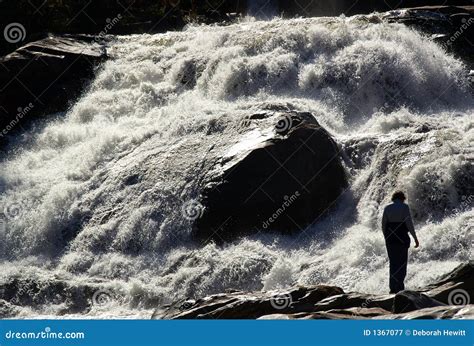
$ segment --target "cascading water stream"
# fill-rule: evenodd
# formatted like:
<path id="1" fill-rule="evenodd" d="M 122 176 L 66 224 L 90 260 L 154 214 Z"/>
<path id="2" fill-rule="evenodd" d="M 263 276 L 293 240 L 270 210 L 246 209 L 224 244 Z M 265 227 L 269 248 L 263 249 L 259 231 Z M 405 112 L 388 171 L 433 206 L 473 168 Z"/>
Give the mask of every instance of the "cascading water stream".
<path id="1" fill-rule="evenodd" d="M 2 208 L 6 219 L 0 266 L 0 283 L 19 277 L 43 283 L 54 277 L 76 286 L 101 281 L 127 295 L 127 303 L 117 302 L 114 312 L 93 307 L 89 316 L 139 316 L 149 311 L 151 302 L 164 297 L 170 300 L 225 291 L 231 288 L 249 290 L 272 289 L 297 283 L 339 285 L 347 291 L 384 292 L 387 286 L 387 259 L 379 225 L 381 206 L 387 202 L 395 185 L 407 191 L 422 247 L 411 254 L 407 285 L 416 289 L 471 257 L 473 234 L 473 99 L 465 80 L 465 66 L 428 39 L 401 25 L 384 23 L 377 15 L 366 17 L 248 21 L 228 26 L 191 26 L 182 32 L 118 37 L 108 49 L 112 58 L 103 65 L 88 90 L 64 116 L 51 121 L 35 133 L 26 147 L 13 149 L 1 164 Z M 344 148 L 351 179 L 350 198 L 341 200 L 333 214 L 296 236 L 260 234 L 225 245 L 198 246 L 190 236 L 191 222 L 180 213 L 183 203 L 198 196 L 203 163 L 210 161 L 209 150 L 234 138 L 240 121 L 268 104 L 285 104 L 302 111 L 310 111 Z M 56 314 L 61 305 L 49 302 L 24 311 L 24 315 Z"/>

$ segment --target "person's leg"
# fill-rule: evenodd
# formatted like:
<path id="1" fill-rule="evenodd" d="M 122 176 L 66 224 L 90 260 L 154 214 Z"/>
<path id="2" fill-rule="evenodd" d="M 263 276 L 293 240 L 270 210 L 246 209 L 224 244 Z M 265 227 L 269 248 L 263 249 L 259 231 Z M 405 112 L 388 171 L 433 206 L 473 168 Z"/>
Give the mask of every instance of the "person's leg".
<path id="1" fill-rule="evenodd" d="M 395 243 L 387 243 L 387 250 L 389 258 L 390 264 L 390 279 L 389 281 L 390 293 L 397 293 L 400 291 L 404 290 L 404 280 L 406 275 L 407 255 L 408 249 L 403 245 Z"/>
<path id="2" fill-rule="evenodd" d="M 399 255 L 399 266 L 397 276 L 397 280 L 399 284 L 399 287 L 398 287 L 400 291 L 405 289 L 404 282 L 407 273 L 408 251 L 408 247 L 404 245 L 400 246 L 398 257 Z"/>
<path id="3" fill-rule="evenodd" d="M 386 244 L 389 260 L 389 283 L 390 293 L 396 293 L 397 287 L 397 283 L 394 274 L 396 271 L 396 251 L 394 247 L 394 244 L 388 243 Z"/>

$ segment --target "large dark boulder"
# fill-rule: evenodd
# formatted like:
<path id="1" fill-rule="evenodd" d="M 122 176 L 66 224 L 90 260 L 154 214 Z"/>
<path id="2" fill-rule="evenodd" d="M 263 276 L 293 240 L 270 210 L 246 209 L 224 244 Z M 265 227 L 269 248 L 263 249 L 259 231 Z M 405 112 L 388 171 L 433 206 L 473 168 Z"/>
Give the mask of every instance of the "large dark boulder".
<path id="1" fill-rule="evenodd" d="M 211 239 L 218 241 L 230 240 L 240 236 L 267 230 L 290 232 L 300 230 L 321 217 L 335 204 L 347 185 L 346 173 L 341 161 L 340 149 L 327 131 L 319 125 L 312 114 L 293 111 L 275 112 L 265 111 L 247 118 L 243 123 L 244 133 L 237 144 L 231 147 L 221 160 L 216 163 L 205 179 L 206 184 L 201 194 L 201 202 L 204 207 L 201 217 L 195 222 L 194 233 L 198 238 L 205 241 Z"/>
<path id="2" fill-rule="evenodd" d="M 46 114 L 66 110 L 82 91 L 94 74 L 95 67 L 106 58 L 105 47 L 93 41 L 93 38 L 79 37 L 49 37 L 42 40 L 30 43 L 18 49 L 14 52 L 0 59 L 0 135 L 3 139 L 9 134 L 20 129 L 30 121 Z"/>

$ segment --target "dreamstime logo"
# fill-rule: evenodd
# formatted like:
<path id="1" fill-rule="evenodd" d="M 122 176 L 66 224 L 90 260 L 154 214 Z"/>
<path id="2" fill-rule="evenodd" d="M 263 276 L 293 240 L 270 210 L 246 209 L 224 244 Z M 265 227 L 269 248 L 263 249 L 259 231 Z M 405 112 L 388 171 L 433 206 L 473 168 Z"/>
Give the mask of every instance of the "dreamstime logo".
<path id="1" fill-rule="evenodd" d="M 34 107 L 33 103 L 30 102 L 29 104 L 22 108 L 23 107 L 18 107 L 17 110 L 17 114 L 15 118 L 10 121 L 11 122 L 7 124 L 5 128 L 0 131 L 0 137 L 7 135 L 9 131 L 10 131 L 28 114 Z"/>
<path id="2" fill-rule="evenodd" d="M 368 298 L 361 304 L 360 308 L 365 309 L 369 308 L 369 307 L 373 300 L 372 298 Z M 352 312 L 352 316 L 356 318 L 362 316 L 357 311 L 353 311 L 355 312 Z"/>
<path id="3" fill-rule="evenodd" d="M 467 196 L 463 195 L 462 197 L 461 195 L 461 201 L 459 207 L 452 210 L 453 213 L 459 213 L 464 211 L 470 208 L 472 205 L 474 201 L 474 195 L 471 195 Z"/>
<path id="4" fill-rule="evenodd" d="M 275 124 L 275 129 L 277 133 L 281 134 L 286 132 L 292 128 L 293 122 L 292 118 L 290 114 L 285 114 L 279 118 L 276 125 Z"/>
<path id="5" fill-rule="evenodd" d="M 184 203 L 181 208 L 182 215 L 188 220 L 193 221 L 198 219 L 202 214 L 204 207 L 199 201 L 192 199 Z"/>
<path id="6" fill-rule="evenodd" d="M 454 289 L 456 290 L 451 291 L 448 296 L 448 301 L 449 305 L 460 305 L 465 306 L 470 304 L 470 296 L 468 292 L 462 289 Z"/>
<path id="7" fill-rule="evenodd" d="M 32 339 L 30 340 L 38 339 L 40 340 L 45 339 L 49 340 L 58 339 L 85 339 L 85 332 L 58 332 L 54 331 L 48 326 L 43 329 L 45 330 L 36 331 L 32 330 L 24 331 L 20 331 L 10 330 L 3 335 L 7 339 L 17 340 L 21 340 Z"/>
<path id="8" fill-rule="evenodd" d="M 26 36 L 26 32 L 25 28 L 22 24 L 18 23 L 10 23 L 5 27 L 4 32 L 4 37 L 7 42 L 12 43 L 17 43 L 24 40 Z"/>
<path id="9" fill-rule="evenodd" d="M 297 199 L 300 195 L 299 191 L 295 191 L 294 195 L 288 196 L 284 196 L 284 201 L 280 207 L 265 221 L 263 222 L 262 226 L 265 230 L 266 229 L 288 209 Z"/>
<path id="10" fill-rule="evenodd" d="M 105 25 L 103 30 L 95 37 L 95 40 L 98 41 L 99 39 L 103 39 L 112 29 L 115 25 L 119 23 L 122 18 L 123 18 L 121 14 L 118 14 L 117 16 L 111 19 L 112 18 L 107 18 L 106 21 L 107 24 Z"/>
<path id="11" fill-rule="evenodd" d="M 95 291 L 92 297 L 92 301 L 93 305 L 103 306 L 106 305 L 110 304 L 114 299 L 113 295 L 110 291 L 102 289 Z"/>
<path id="12" fill-rule="evenodd" d="M 463 35 L 463 34 L 474 22 L 474 18 L 470 17 L 469 20 L 468 20 L 464 18 L 460 21 L 463 23 L 455 33 L 449 37 L 449 39 L 444 43 L 445 47 L 447 46 L 451 46 L 459 37 Z"/>
<path id="13" fill-rule="evenodd" d="M 284 294 L 278 294 L 273 296 L 270 301 L 271 306 L 275 309 L 280 310 L 285 309 L 291 306 L 292 304 L 292 298 L 290 294 L 286 293 Z"/>

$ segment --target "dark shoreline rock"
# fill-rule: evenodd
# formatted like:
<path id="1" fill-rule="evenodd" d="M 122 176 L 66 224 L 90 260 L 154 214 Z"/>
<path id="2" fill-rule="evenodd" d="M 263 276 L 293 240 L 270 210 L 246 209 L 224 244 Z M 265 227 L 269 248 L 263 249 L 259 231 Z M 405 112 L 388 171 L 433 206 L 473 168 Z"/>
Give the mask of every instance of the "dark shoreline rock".
<path id="1" fill-rule="evenodd" d="M 417 291 L 403 291 L 397 294 L 376 295 L 353 292 L 346 293 L 339 287 L 323 285 L 313 286 L 299 286 L 281 290 L 250 292 L 230 291 L 201 298 L 180 300 L 172 303 L 162 297 L 144 293 L 139 295 L 120 290 L 108 280 L 99 279 L 71 284 L 70 278 L 53 275 L 49 277 L 40 276 L 26 278 L 14 277 L 0 283 L 0 318 L 13 318 L 21 312 L 23 307 L 27 307 L 40 314 L 43 306 L 55 307 L 57 316 L 73 314 L 87 314 L 94 305 L 106 307 L 110 303 L 123 304 L 148 308 L 156 307 L 152 319 L 474 319 L 474 303 L 470 300 L 474 295 L 474 291 L 468 288 L 473 286 L 474 278 L 471 274 L 474 269 L 474 261 L 463 264 L 435 283 Z M 431 287 L 444 287 L 448 282 L 452 288 L 448 294 L 451 300 L 447 305 L 428 297 Z M 466 287 L 462 291 L 458 287 Z M 444 281 L 449 277 L 449 282 Z M 459 299 L 459 293 L 463 299 Z"/>
<path id="2" fill-rule="evenodd" d="M 312 114 L 293 111 L 279 112 L 265 111 L 249 117 L 242 125 L 245 132 L 238 144 L 230 148 L 228 152 L 211 170 L 207 175 L 205 188 L 201 194 L 201 202 L 204 207 L 201 217 L 195 222 L 194 235 L 201 240 L 230 241 L 240 236 L 267 230 L 290 233 L 303 228 L 325 214 L 335 203 L 348 184 L 338 145 L 326 130 L 320 126 Z"/>
<path id="3" fill-rule="evenodd" d="M 96 67 L 106 59 L 107 54 L 104 46 L 94 41 L 94 37 L 76 36 L 53 36 L 27 44 L 14 52 L 0 59 L 0 146 L 5 143 L 7 136 L 15 133 L 32 121 L 45 115 L 66 110 L 82 92 L 94 75 Z"/>
<path id="4" fill-rule="evenodd" d="M 394 296 L 392 311 L 395 313 L 402 313 L 409 312 L 425 308 L 429 308 L 441 306 L 445 306 L 446 305 L 424 294 L 418 292 L 406 290 L 398 293 Z"/>
<path id="5" fill-rule="evenodd" d="M 390 319 L 474 319 L 474 306 L 470 300 L 474 295 L 472 288 L 474 281 L 474 261 L 463 264 L 437 282 L 419 291 L 402 291 L 397 294 L 379 295 L 363 294 L 354 292 L 346 293 L 339 287 L 327 286 L 296 287 L 285 290 L 266 292 L 239 292 L 218 294 L 195 300 L 185 300 L 174 303 L 164 310 L 157 309 L 152 318 L 157 319 L 225 319 L 231 318 L 250 319 Z M 447 305 L 429 296 L 433 288 L 445 287 L 449 284 L 451 289 L 448 294 L 451 298 Z M 461 293 L 466 300 L 455 300 L 452 295 Z M 463 286 L 466 290 L 458 288 Z"/>
<path id="6" fill-rule="evenodd" d="M 436 42 L 465 62 L 471 70 L 474 68 L 474 6 L 424 6 L 407 8 L 403 8 L 385 13 L 384 18 L 390 22 L 400 23 L 413 28 L 429 36 Z"/>
<path id="7" fill-rule="evenodd" d="M 297 313 L 306 311 L 310 309 L 319 301 L 327 297 L 343 293 L 342 289 L 338 287 L 326 286 L 311 286 L 309 287 L 298 287 L 283 291 L 258 292 L 250 294 L 243 292 L 237 292 L 226 294 L 220 294 L 214 295 L 198 300 L 189 300 L 178 302 L 165 312 L 165 315 L 161 315 L 156 311 L 152 318 L 189 319 L 253 319 L 276 312 L 277 311 L 281 313 Z"/>
<path id="8" fill-rule="evenodd" d="M 82 34 L 99 35 L 104 32 L 108 34 L 119 35 L 153 33 L 180 30 L 186 25 L 192 22 L 204 23 L 208 24 L 232 20 L 232 13 L 239 14 L 245 12 L 244 2 L 228 0 L 187 1 L 169 0 L 111 1 L 65 0 L 59 1 L 8 0 L 0 2 L 0 26 L 1 30 L 11 23 L 19 23 L 24 29 L 23 42 L 3 40 L 3 34 L 0 38 L 0 55 L 7 54 L 25 43 L 41 39 L 43 35 L 50 33 L 57 35 L 70 34 Z"/>

